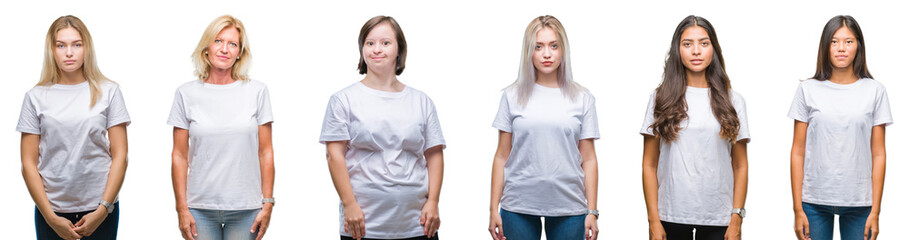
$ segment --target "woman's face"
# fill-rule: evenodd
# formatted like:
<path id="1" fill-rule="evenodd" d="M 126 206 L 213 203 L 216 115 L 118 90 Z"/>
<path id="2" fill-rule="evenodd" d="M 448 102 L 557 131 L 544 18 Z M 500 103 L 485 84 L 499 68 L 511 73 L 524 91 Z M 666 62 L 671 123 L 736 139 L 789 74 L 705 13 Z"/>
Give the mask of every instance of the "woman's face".
<path id="1" fill-rule="evenodd" d="M 398 44 L 396 39 L 394 30 L 389 23 L 382 23 L 375 26 L 367 35 L 364 42 L 362 51 L 363 57 L 369 71 L 390 72 L 388 71 L 394 72 L 396 65 L 396 60 L 398 56 Z"/>
<path id="2" fill-rule="evenodd" d="M 213 67 L 222 70 L 230 70 L 236 61 L 240 53 L 240 33 L 235 27 L 228 27 L 223 29 L 209 45 L 207 53 L 207 56 Z"/>
<path id="3" fill-rule="evenodd" d="M 55 60 L 59 69 L 64 72 L 71 73 L 81 69 L 84 61 L 84 52 L 81 34 L 75 29 L 70 27 L 70 28 L 61 29 L 56 34 L 54 49 L 55 49 Z"/>
<path id="4" fill-rule="evenodd" d="M 857 41 L 855 35 L 847 27 L 843 26 L 838 29 L 834 34 L 830 44 L 830 60 L 835 68 L 845 68 L 852 67 L 855 57 L 857 49 Z"/>
<path id="5" fill-rule="evenodd" d="M 561 63 L 561 44 L 558 40 L 556 33 L 550 27 L 545 27 L 537 32 L 533 58 L 533 64 L 539 75 L 550 74 L 556 71 L 559 67 Z"/>
<path id="6" fill-rule="evenodd" d="M 697 26 L 696 25 L 687 28 L 682 32 L 679 48 L 679 52 L 683 64 L 688 71 L 699 73 L 705 70 L 712 61 L 713 53 L 713 45 L 707 32 L 703 27 Z"/>

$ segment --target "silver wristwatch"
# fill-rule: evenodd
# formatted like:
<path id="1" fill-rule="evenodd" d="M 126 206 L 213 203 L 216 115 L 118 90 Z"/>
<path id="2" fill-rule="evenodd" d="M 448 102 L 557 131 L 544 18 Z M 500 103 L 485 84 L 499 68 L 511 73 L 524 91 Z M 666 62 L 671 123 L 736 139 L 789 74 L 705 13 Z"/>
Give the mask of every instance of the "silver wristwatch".
<path id="1" fill-rule="evenodd" d="M 275 202 L 275 199 L 273 198 L 263 198 L 262 201 L 263 205 L 265 203 L 272 203 L 274 206 Z"/>
<path id="2" fill-rule="evenodd" d="M 598 210 L 588 210 L 587 213 L 589 215 L 594 215 L 597 220 L 599 216 L 599 214 Z"/>
<path id="3" fill-rule="evenodd" d="M 747 211 L 743 208 L 735 208 L 730 212 L 733 214 L 738 214 L 741 218 L 745 218 L 746 212 Z"/>
<path id="4" fill-rule="evenodd" d="M 106 207 L 108 214 L 112 213 L 114 210 L 114 205 L 104 200 L 100 200 L 99 205 L 104 205 L 102 206 Z"/>

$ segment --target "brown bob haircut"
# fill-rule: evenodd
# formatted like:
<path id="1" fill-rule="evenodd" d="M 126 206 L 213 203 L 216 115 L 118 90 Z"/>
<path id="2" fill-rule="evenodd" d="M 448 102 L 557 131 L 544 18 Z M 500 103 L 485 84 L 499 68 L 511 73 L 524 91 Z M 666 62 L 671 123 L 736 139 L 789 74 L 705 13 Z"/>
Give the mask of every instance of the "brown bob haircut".
<path id="1" fill-rule="evenodd" d="M 358 66 L 359 74 L 367 74 L 367 66 L 362 52 L 365 43 L 366 37 L 373 28 L 383 23 L 387 23 L 392 27 L 395 32 L 395 36 L 398 50 L 398 55 L 395 61 L 395 74 L 399 75 L 404 71 L 407 49 L 407 44 L 403 32 L 401 28 L 394 18 L 380 15 L 369 19 L 362 27 L 359 34 L 358 42 L 360 55 L 359 64 Z"/>

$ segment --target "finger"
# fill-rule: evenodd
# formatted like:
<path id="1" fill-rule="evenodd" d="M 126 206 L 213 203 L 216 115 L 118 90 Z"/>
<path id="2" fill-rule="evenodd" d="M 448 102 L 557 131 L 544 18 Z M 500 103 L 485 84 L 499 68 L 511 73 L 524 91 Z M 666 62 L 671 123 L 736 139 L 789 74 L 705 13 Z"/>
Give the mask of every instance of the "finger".
<path id="1" fill-rule="evenodd" d="M 361 238 L 365 237 L 365 220 L 362 219 L 359 221 Z"/>
<path id="2" fill-rule="evenodd" d="M 350 228 L 348 226 L 348 222 L 346 220 L 343 222 L 343 226 L 344 232 L 350 234 L 351 232 L 350 233 Z"/>
<path id="3" fill-rule="evenodd" d="M 259 226 L 261 223 L 261 221 L 257 219 L 258 220 L 255 220 L 251 227 L 249 231 L 251 232 L 249 233 L 255 233 L 255 231 Z"/>
<path id="4" fill-rule="evenodd" d="M 425 211 L 421 213 L 420 221 L 420 225 L 424 225 L 425 227 L 426 221 L 426 213 Z M 425 234 L 425 229 L 424 232 Z"/>
<path id="5" fill-rule="evenodd" d="M 197 230 L 196 228 L 196 224 L 195 222 L 191 222 L 190 225 L 191 235 L 193 240 L 194 240 L 194 238 L 198 236 Z"/>
<path id="6" fill-rule="evenodd" d="M 265 231 L 265 229 L 260 228 L 260 229 L 257 235 L 256 240 L 261 240 L 263 238 Z"/>
<path id="7" fill-rule="evenodd" d="M 868 225 L 866 225 L 864 229 L 863 234 L 864 235 L 863 238 L 865 240 L 869 240 L 870 238 L 870 226 Z"/>

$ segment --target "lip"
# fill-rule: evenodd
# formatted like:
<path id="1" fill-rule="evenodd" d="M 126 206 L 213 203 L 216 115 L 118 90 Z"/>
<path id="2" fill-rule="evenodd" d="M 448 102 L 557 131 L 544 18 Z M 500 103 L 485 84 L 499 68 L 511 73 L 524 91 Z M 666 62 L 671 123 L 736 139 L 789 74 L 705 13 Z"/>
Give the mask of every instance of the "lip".
<path id="1" fill-rule="evenodd" d="M 377 60 L 381 60 L 386 58 L 384 57 L 372 57 L 370 58 L 375 61 Z"/>
<path id="2" fill-rule="evenodd" d="M 694 59 L 690 60 L 690 63 L 695 65 L 699 65 L 703 63 L 705 61 L 702 59 Z"/>
<path id="3" fill-rule="evenodd" d="M 849 57 L 846 55 L 836 55 L 835 58 L 840 59 L 845 59 Z"/>
<path id="4" fill-rule="evenodd" d="M 549 66 L 553 65 L 553 62 L 551 61 L 544 61 L 541 63 L 545 66 Z"/>
<path id="5" fill-rule="evenodd" d="M 225 61 L 230 59 L 230 58 L 226 56 L 222 56 L 220 55 L 216 57 L 219 59 L 224 60 L 225 60 Z"/>
<path id="6" fill-rule="evenodd" d="M 67 64 L 73 64 L 77 61 L 75 60 L 65 60 L 64 63 Z"/>

